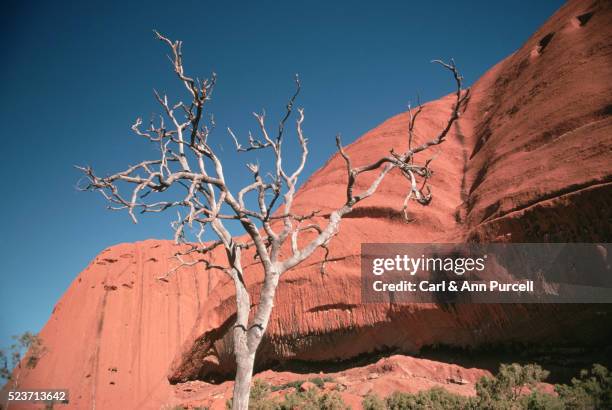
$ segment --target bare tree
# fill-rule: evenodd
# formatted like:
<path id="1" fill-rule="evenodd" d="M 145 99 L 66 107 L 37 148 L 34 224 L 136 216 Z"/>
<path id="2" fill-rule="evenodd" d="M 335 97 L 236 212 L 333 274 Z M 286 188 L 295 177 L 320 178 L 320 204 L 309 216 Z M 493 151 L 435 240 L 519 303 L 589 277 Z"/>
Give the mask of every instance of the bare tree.
<path id="1" fill-rule="evenodd" d="M 265 175 L 258 164 L 246 164 L 253 181 L 238 191 L 232 191 L 227 183 L 222 162 L 209 140 L 215 121 L 206 120 L 204 107 L 210 99 L 215 83 L 215 75 L 205 81 L 190 77 L 184 72 L 181 41 L 172 41 L 155 31 L 155 36 L 169 47 L 174 71 L 188 92 L 188 102 L 171 102 L 166 95 L 154 93 L 163 113 L 145 129 L 139 117 L 132 127 L 134 133 L 157 145 L 160 153 L 158 158 L 141 162 L 113 175 L 99 178 L 90 167 L 76 167 L 86 175 L 87 184 L 80 189 L 99 191 L 110 203 L 109 209 L 126 210 L 136 223 L 136 213 L 160 212 L 176 208 L 180 217 L 173 225 L 175 242 L 190 243 L 188 249 L 176 255 L 181 263 L 178 268 L 188 264 L 203 263 L 207 269 L 219 269 L 226 273 L 235 283 L 236 320 L 233 330 L 234 351 L 237 367 L 233 396 L 233 409 L 247 409 L 256 352 L 268 325 L 280 276 L 308 258 L 319 248 L 325 248 L 322 270 L 327 259 L 327 244 L 337 233 L 342 219 L 360 202 L 373 195 L 387 174 L 396 167 L 410 182 L 403 211 L 411 199 L 426 206 L 432 198 L 427 183 L 432 174 L 429 159 L 420 165 L 415 162 L 415 155 L 443 142 L 457 117 L 469 92 L 462 91 L 462 80 L 453 61 L 449 64 L 437 61 L 454 75 L 457 88 L 454 106 L 446 125 L 440 133 L 421 145 L 413 147 L 413 128 L 420 109 L 413 113 L 410 109 L 409 147 L 406 152 L 398 153 L 394 151 L 372 163 L 356 166 L 343 148 L 340 138 L 336 138 L 337 148 L 347 167 L 346 199 L 342 206 L 327 215 L 319 215 L 316 210 L 308 214 L 295 214 L 292 209 L 298 183 L 308 157 L 308 141 L 303 132 L 304 110 L 297 107 L 295 126 L 299 147 L 299 161 L 295 169 L 288 170 L 283 162 L 283 146 L 286 124 L 294 112 L 295 101 L 300 91 L 300 81 L 296 75 L 296 91 L 289 100 L 277 130 L 272 134 L 267 130 L 265 114 L 254 113 L 260 136 L 250 134 L 244 146 L 232 130 L 228 131 L 237 152 L 268 150 L 272 153 L 271 173 Z M 253 247 L 264 274 L 258 305 L 252 307 L 244 276 L 241 252 Z M 218 266 L 204 257 L 188 263 L 182 257 L 188 254 L 207 254 L 220 246 L 225 250 L 226 263 Z M 232 235 L 227 227 L 227 221 L 237 221 L 248 234 L 241 239 Z M 357 180 L 367 173 L 375 173 L 376 177 L 364 190 L 357 190 Z M 213 231 L 217 240 L 205 242 L 203 237 L 206 227 Z M 247 206 L 247 195 L 256 200 L 255 210 Z M 171 190 L 176 194 L 174 200 L 162 199 L 172 195 L 158 195 Z M 197 240 L 187 241 L 190 229 Z"/>

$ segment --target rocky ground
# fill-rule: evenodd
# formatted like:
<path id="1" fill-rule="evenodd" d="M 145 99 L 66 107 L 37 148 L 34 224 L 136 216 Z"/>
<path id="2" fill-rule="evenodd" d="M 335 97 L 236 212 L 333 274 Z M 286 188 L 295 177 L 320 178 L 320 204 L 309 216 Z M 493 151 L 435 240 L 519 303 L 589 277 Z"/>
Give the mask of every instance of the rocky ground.
<path id="1" fill-rule="evenodd" d="M 393 355 L 368 365 L 360 366 L 337 372 L 323 373 L 299 373 L 268 370 L 258 374 L 255 379 L 266 381 L 278 389 L 270 397 L 281 397 L 295 389 L 305 389 L 314 388 L 322 392 L 338 391 L 344 402 L 356 410 L 360 409 L 363 396 L 373 391 L 382 397 L 384 397 L 396 391 L 415 392 L 441 386 L 453 393 L 469 396 L 475 394 L 474 386 L 478 378 L 492 374 L 486 370 L 469 368 L 401 355 Z M 212 410 L 223 410 L 227 400 L 231 398 L 233 382 L 229 381 L 221 384 L 214 384 L 198 381 L 175 384 L 173 393 L 174 397 L 167 403 L 168 407 L 181 405 L 187 408 L 208 407 Z M 317 378 L 323 380 L 322 386 L 318 386 L 310 380 Z M 298 387 L 281 387 L 296 382 Z"/>

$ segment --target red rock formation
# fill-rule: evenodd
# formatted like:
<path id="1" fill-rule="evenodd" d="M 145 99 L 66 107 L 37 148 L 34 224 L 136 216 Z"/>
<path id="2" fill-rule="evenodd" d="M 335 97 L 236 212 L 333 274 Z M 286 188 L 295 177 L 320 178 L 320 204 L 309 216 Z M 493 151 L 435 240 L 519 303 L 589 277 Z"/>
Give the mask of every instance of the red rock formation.
<path id="1" fill-rule="evenodd" d="M 399 213 L 406 188 L 404 179 L 390 174 L 377 195 L 367 200 L 343 222 L 340 234 L 333 240 L 327 274 L 321 276 L 316 258 L 282 277 L 268 333 L 258 355 L 259 368 L 286 360 L 325 361 L 351 358 L 359 354 L 392 348 L 412 353 L 427 345 L 440 344 L 467 346 L 506 342 L 557 342 L 596 343 L 609 336 L 610 308 L 537 305 L 472 305 L 444 306 L 425 304 L 395 306 L 361 304 L 359 269 L 359 247 L 361 242 L 554 241 L 609 241 L 612 216 L 612 93 L 611 38 L 612 14 L 609 2 L 573 2 L 560 9 L 522 48 L 490 70 L 475 84 L 466 110 L 439 151 L 432 180 L 434 199 L 429 208 L 412 208 L 416 221 L 405 225 Z M 70 408 L 158 408 L 174 394 L 168 380 L 179 382 L 200 378 L 218 380 L 230 376 L 234 365 L 227 330 L 232 324 L 234 286 L 217 273 L 183 269 L 166 283 L 155 278 L 169 269 L 174 246 L 165 241 L 147 241 L 130 245 L 118 245 L 104 252 L 75 280 L 57 306 L 41 334 L 46 350 L 35 369 L 21 371 L 19 378 L 22 388 L 70 388 Z M 301 188 L 295 206 L 303 210 L 329 210 L 342 203 L 345 168 L 336 155 Z M 384 122 L 347 148 L 356 163 L 369 161 L 392 148 L 406 147 L 407 114 L 401 114 Z M 444 123 L 453 103 L 451 96 L 426 104 L 415 129 L 421 139 L 436 133 Z M 254 289 L 262 276 L 255 264 L 246 267 L 249 282 Z"/>
<path id="2" fill-rule="evenodd" d="M 69 389 L 70 409 L 115 409 L 158 408 L 171 391 L 165 376 L 170 362 L 183 344 L 207 299 L 209 291 L 215 286 L 214 278 L 206 273 L 188 269 L 164 282 L 155 279 L 171 268 L 170 257 L 176 250 L 171 242 L 150 240 L 133 244 L 120 244 L 104 251 L 79 275 L 56 305 L 50 318 L 40 334 L 43 341 L 44 353 L 34 370 L 23 368 L 18 377 L 20 388 L 46 388 Z M 21 408 L 11 403 L 11 409 Z"/>
<path id="3" fill-rule="evenodd" d="M 599 332 L 591 324 L 600 322 L 599 307 L 577 309 L 570 306 L 460 305 L 444 308 L 437 305 L 420 304 L 396 306 L 361 304 L 359 256 L 361 242 L 456 242 L 464 240 L 532 242 L 543 241 L 609 241 L 612 216 L 612 122 L 610 104 L 612 69 L 609 63 L 612 47 L 609 37 L 612 15 L 609 5 L 574 2 L 562 8 L 518 51 L 494 67 L 474 84 L 466 111 L 440 149 L 432 182 L 434 201 L 426 208 L 413 207 L 415 222 L 406 225 L 399 214 L 407 187 L 405 179 L 396 173 L 385 179 L 377 195 L 367 200 L 343 222 L 339 235 L 333 240 L 327 276 L 318 273 L 317 259 L 284 275 L 278 290 L 276 305 L 258 360 L 260 367 L 292 359 L 318 361 L 347 359 L 365 352 L 393 348 L 412 353 L 427 345 L 444 344 L 463 346 L 516 342 L 586 343 L 609 340 L 609 332 Z M 219 302 L 208 304 L 183 353 L 177 357 L 169 375 L 172 383 L 207 376 L 232 375 L 233 365 L 230 336 L 223 330 L 231 325 L 233 284 L 227 283 L 214 289 Z M 305 212 L 314 209 L 328 211 L 343 204 L 346 167 L 337 154 L 302 187 L 293 206 Z M 393 147 L 399 151 L 407 146 L 407 114 L 401 114 L 384 122 L 349 146 L 347 152 L 364 163 L 371 162 Z M 452 95 L 426 105 L 414 130 L 421 139 L 430 138 L 443 127 L 454 99 Z M 256 264 L 247 268 L 255 288 L 259 279 Z"/>

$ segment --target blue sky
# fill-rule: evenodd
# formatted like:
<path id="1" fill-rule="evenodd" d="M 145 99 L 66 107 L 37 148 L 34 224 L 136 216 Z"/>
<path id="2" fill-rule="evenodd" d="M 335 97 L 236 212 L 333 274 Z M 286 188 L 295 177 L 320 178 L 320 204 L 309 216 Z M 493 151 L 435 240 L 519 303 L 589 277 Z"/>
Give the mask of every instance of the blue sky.
<path id="1" fill-rule="evenodd" d="M 271 2 L 151 1 L 139 3 L 112 1 L 12 1 L 4 2 L 0 21 L 3 61 L 0 70 L 3 159 L 0 163 L 2 177 L 0 269 L 0 346 L 7 346 L 10 336 L 27 330 L 38 331 L 44 325 L 53 307 L 72 280 L 101 250 L 114 244 L 151 238 L 170 238 L 169 217 L 149 216 L 134 226 L 126 214 L 108 212 L 100 196 L 74 190 L 79 176 L 73 164 L 89 164 L 105 174 L 154 155 L 150 147 L 130 133 L 129 127 L 137 116 L 148 118 L 157 108 L 151 94 L 153 88 L 178 96 L 177 86 L 162 44 L 153 39 L 152 28 L 184 41 L 185 67 L 191 74 L 204 77 L 214 70 L 219 77 L 211 107 L 218 125 L 216 136 L 222 147 L 231 148 L 224 128 L 229 125 L 242 134 L 256 127 L 250 113 L 265 108 L 271 121 L 277 118 L 293 88 L 293 74 L 300 73 L 303 89 L 298 104 L 306 109 L 305 129 L 312 151 L 306 175 L 319 168 L 334 151 L 334 135 L 341 133 L 346 144 L 396 113 L 402 112 L 418 91 L 424 102 L 449 93 L 453 85 L 447 73 L 428 62 L 434 58 L 455 59 L 469 85 L 493 65 L 517 49 L 564 2 L 523 0 L 511 2 L 479 1 L 450 1 L 428 2 L 398 1 L 357 2 L 341 1 Z M 237 185 L 244 181 L 243 162 L 233 162 L 228 154 L 229 177 Z"/>

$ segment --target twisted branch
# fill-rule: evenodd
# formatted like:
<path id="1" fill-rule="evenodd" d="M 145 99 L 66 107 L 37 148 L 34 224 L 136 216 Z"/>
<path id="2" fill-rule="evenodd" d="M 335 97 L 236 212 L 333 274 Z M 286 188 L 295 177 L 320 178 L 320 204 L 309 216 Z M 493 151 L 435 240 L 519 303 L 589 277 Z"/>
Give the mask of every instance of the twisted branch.
<path id="1" fill-rule="evenodd" d="M 453 61 L 449 64 L 434 60 L 453 74 L 457 87 L 455 104 L 446 125 L 439 134 L 413 148 L 414 123 L 423 108 L 420 104 L 415 114 L 409 107 L 408 148 L 403 154 L 393 151 L 372 163 L 356 166 L 342 145 L 340 137 L 335 137 L 338 153 L 345 163 L 347 172 L 346 198 L 342 206 L 325 216 L 316 211 L 298 215 L 292 210 L 299 179 L 304 171 L 308 156 L 308 140 L 303 127 L 305 115 L 302 108 L 295 109 L 295 102 L 301 90 L 299 77 L 295 77 L 296 89 L 289 99 L 274 136 L 268 132 L 265 113 L 253 113 L 261 137 L 255 137 L 249 132 L 246 145 L 242 145 L 230 127 L 228 131 L 237 153 L 270 149 L 274 158 L 269 174 L 265 173 L 259 164 L 245 164 L 252 177 L 251 182 L 237 191 L 232 191 L 226 181 L 222 162 L 208 140 L 215 127 L 213 116 L 206 122 L 206 103 L 210 100 L 217 76 L 202 80 L 188 76 L 184 68 L 181 41 L 172 41 L 155 31 L 156 38 L 170 48 L 170 58 L 176 76 L 187 90 L 188 102 L 170 100 L 167 95 L 154 92 L 162 113 L 151 120 L 146 130 L 138 117 L 131 128 L 134 134 L 149 141 L 159 149 L 159 157 L 138 163 L 112 175 L 100 176 L 89 166 L 77 166 L 87 182 L 78 189 L 101 192 L 112 210 L 126 210 L 134 222 L 138 221 L 136 214 L 157 213 L 172 209 L 177 212 L 177 219 L 172 225 L 176 243 L 190 243 L 188 249 L 175 254 L 178 265 L 158 279 L 167 282 L 169 275 L 184 267 L 203 263 L 206 269 L 220 269 L 232 278 L 236 287 L 237 318 L 234 332 L 237 354 L 240 346 L 250 352 L 255 351 L 267 326 L 279 277 L 311 256 L 319 247 L 326 252 L 320 268 L 323 274 L 329 257 L 328 245 L 339 229 L 342 218 L 360 202 L 374 194 L 385 177 L 393 169 L 397 167 L 409 182 L 409 191 L 404 202 L 404 213 L 407 219 L 406 207 L 412 199 L 422 205 L 430 204 L 432 196 L 427 184 L 432 175 L 431 158 L 420 165 L 415 160 L 416 155 L 444 142 L 470 92 L 462 91 L 462 80 Z M 252 248 L 264 271 L 264 281 L 258 304 L 253 315 L 241 260 L 242 251 Z M 283 162 L 283 145 L 289 119 L 295 116 L 295 133 L 299 148 L 299 160 L 295 169 L 288 170 Z M 377 173 L 375 179 L 362 191 L 356 192 L 356 183 L 361 176 L 371 172 Z M 247 235 L 235 238 L 225 225 L 226 220 L 238 221 Z M 205 257 L 218 249 L 225 250 L 225 265 L 213 263 Z M 256 208 L 247 207 L 248 196 L 255 196 Z M 172 201 L 162 196 L 172 188 L 176 189 Z M 210 232 L 217 238 L 211 242 L 205 242 L 205 232 Z M 311 234 L 308 241 L 300 241 L 300 235 L 308 230 Z M 190 260 L 184 259 L 188 255 L 194 256 Z M 197 241 L 190 240 L 192 234 Z"/>

